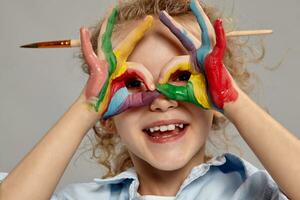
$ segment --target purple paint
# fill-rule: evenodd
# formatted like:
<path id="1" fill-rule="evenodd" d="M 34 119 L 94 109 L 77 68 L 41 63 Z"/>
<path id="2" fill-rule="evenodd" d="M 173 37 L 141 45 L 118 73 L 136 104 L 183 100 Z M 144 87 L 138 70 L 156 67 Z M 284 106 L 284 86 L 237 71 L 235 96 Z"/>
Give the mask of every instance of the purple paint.
<path id="1" fill-rule="evenodd" d="M 145 106 L 151 104 L 153 100 L 159 96 L 161 94 L 156 90 L 152 91 L 148 91 L 131 94 L 127 97 L 125 101 L 119 109 L 114 115 L 116 115 L 128 109 L 138 107 Z"/>
<path id="2" fill-rule="evenodd" d="M 165 15 L 163 11 L 161 11 L 159 17 L 160 19 L 169 29 L 181 42 L 185 48 L 189 51 L 194 52 L 197 50 L 195 46 L 191 40 L 178 28 L 174 25 L 170 19 Z"/>

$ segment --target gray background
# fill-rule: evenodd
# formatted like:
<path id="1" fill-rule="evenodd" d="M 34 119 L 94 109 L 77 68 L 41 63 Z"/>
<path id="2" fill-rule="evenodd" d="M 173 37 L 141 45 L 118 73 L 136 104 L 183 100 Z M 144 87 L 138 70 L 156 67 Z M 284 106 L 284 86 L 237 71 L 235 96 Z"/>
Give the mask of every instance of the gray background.
<path id="1" fill-rule="evenodd" d="M 84 25 L 89 26 L 96 22 L 113 1 L 93 0 L 86 1 L 72 0 L 29 0 L 25 1 L 13 0 L 0 0 L 0 91 L 1 95 L 0 102 L 0 125 L 1 129 L 0 146 L 0 171 L 9 172 L 54 124 L 58 120 L 77 97 L 82 89 L 88 78 L 81 70 L 79 60 L 74 57 L 79 49 L 50 49 L 46 50 L 34 49 L 22 49 L 18 46 L 37 41 L 71 38 L 79 38 L 79 28 Z M 223 1 L 212 1 L 228 12 L 234 7 L 234 15 L 239 17 L 239 29 L 259 29 L 270 28 L 274 30 L 274 35 L 264 37 L 267 52 L 264 61 L 260 64 L 250 66 L 251 70 L 258 73 L 262 81 L 262 86 L 253 97 L 260 105 L 267 106 L 272 116 L 299 137 L 300 133 L 299 123 L 300 115 L 300 107 L 299 109 L 300 96 L 298 92 L 299 78 L 300 32 L 298 19 L 300 19 L 300 2 L 295 0 L 277 1 L 267 0 L 263 1 L 257 0 L 248 1 L 244 0 L 236 1 L 231 0 Z M 99 177 L 103 171 L 97 164 L 90 160 L 88 152 L 79 157 L 81 150 L 77 151 L 59 184 L 58 189 L 69 183 L 91 181 L 95 177 Z M 235 140 L 244 152 L 244 158 L 257 166 L 262 167 L 257 159 L 240 137 Z M 265 70 L 263 66 L 276 66 L 282 60 L 281 66 L 275 71 Z M 228 131 L 237 134 L 236 130 L 231 126 Z M 81 148 L 90 142 L 86 139 L 82 143 Z"/>

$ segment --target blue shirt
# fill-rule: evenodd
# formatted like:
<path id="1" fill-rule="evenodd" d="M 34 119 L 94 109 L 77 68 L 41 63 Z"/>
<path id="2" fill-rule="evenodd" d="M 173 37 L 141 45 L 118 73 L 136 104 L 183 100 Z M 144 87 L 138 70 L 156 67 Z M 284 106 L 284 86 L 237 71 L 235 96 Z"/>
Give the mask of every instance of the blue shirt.
<path id="1" fill-rule="evenodd" d="M 280 190 L 277 185 L 267 171 L 258 169 L 248 162 L 231 153 L 225 153 L 225 154 L 215 157 L 207 162 L 194 167 L 182 184 L 175 197 L 163 197 L 147 195 L 142 197 L 137 191 L 139 185 L 139 181 L 135 169 L 131 168 L 111 178 L 103 179 L 95 178 L 93 182 L 85 183 L 77 183 L 68 185 L 59 191 L 54 193 L 51 200 L 100 200 L 105 199 L 119 200 L 162 199 L 169 200 L 173 199 L 180 200 L 191 200 L 195 199 L 216 200 L 261 200 L 283 200 L 288 199 Z M 4 173 L 0 173 L 0 181 L 8 174 Z"/>

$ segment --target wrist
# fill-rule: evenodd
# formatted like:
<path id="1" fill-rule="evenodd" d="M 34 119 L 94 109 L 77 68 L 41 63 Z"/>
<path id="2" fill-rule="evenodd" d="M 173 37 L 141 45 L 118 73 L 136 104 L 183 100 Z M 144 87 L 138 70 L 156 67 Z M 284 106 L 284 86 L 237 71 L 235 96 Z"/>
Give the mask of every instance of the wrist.
<path id="1" fill-rule="evenodd" d="M 243 116 L 249 112 L 249 98 L 241 89 L 237 88 L 236 90 L 238 95 L 237 94 L 237 98 L 235 101 L 226 103 L 224 105 L 224 114 L 234 125 L 236 121 L 236 120 L 242 116 Z"/>
<path id="2" fill-rule="evenodd" d="M 86 127 L 92 128 L 99 118 L 100 118 L 99 113 L 97 113 L 94 109 L 89 106 L 86 100 L 84 95 L 81 95 L 74 103 L 72 106 L 78 113 L 77 115 L 80 116 L 81 122 L 85 124 Z"/>

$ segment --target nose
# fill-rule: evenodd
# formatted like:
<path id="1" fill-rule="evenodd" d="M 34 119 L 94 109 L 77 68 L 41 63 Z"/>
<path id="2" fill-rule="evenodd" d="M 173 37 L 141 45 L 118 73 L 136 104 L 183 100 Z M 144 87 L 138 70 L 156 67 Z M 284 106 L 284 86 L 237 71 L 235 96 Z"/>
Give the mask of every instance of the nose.
<path id="1" fill-rule="evenodd" d="M 170 109 L 172 109 L 178 107 L 178 102 L 174 100 L 171 100 L 167 98 L 163 95 L 159 95 L 158 97 L 154 99 L 150 105 L 150 110 L 154 112 L 165 112 Z"/>

